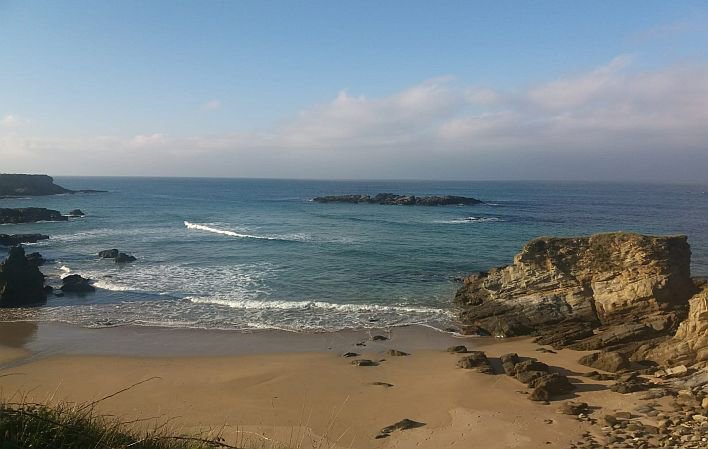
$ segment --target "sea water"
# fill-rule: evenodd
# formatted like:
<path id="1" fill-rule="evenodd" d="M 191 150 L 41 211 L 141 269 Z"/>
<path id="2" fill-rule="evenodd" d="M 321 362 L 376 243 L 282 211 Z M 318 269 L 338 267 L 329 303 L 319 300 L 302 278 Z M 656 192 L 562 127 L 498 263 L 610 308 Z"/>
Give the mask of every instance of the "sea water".
<path id="1" fill-rule="evenodd" d="M 61 285 L 60 277 L 73 272 L 92 279 L 98 290 L 94 295 L 50 297 L 45 307 L 1 311 L 0 320 L 29 319 L 67 322 L 87 326 L 141 325 L 233 329 L 279 329 L 313 331 L 420 324 L 445 329 L 454 322 L 453 298 L 462 276 L 509 263 L 525 242 L 537 236 L 569 236 L 621 230 L 652 234 L 688 234 L 693 253 L 692 274 L 708 276 L 708 186 L 625 183 L 534 182 L 311 181 L 287 180 L 168 178 L 63 178 L 55 182 L 70 189 L 101 189 L 109 192 L 0 200 L 0 207 L 46 207 L 66 212 L 79 207 L 87 216 L 63 222 L 0 226 L 0 233 L 46 233 L 50 240 L 27 246 L 28 252 L 40 251 L 50 262 L 42 268 L 55 288 Z M 384 192 L 421 195 L 468 195 L 484 201 L 484 205 L 439 207 L 317 203 L 311 200 L 318 195 L 373 194 Z M 122 265 L 96 257 L 99 250 L 115 248 L 136 256 L 137 262 Z"/>

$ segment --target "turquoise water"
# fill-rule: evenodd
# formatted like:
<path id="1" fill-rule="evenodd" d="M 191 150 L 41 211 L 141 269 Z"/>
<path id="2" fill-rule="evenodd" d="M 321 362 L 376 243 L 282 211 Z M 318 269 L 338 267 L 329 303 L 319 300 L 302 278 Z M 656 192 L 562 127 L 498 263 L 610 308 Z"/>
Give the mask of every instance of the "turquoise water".
<path id="1" fill-rule="evenodd" d="M 105 189 L 108 193 L 0 200 L 0 207 L 36 206 L 62 210 L 81 208 L 88 216 L 67 222 L 1 226 L 1 233 L 41 232 L 51 235 L 51 240 L 30 246 L 53 261 L 43 268 L 55 285 L 64 273 L 77 273 L 93 278 L 100 292 L 82 297 L 51 298 L 45 308 L 4 312 L 0 318 L 52 320 L 95 326 L 127 324 L 238 329 L 278 328 L 296 330 L 327 330 L 420 323 L 445 328 L 453 317 L 450 306 L 458 278 L 470 272 L 506 264 L 527 240 L 542 235 L 578 235 L 619 230 L 656 234 L 687 233 L 693 249 L 693 274 L 708 276 L 708 185 L 681 185 L 514 182 L 426 182 L 253 180 L 235 179 L 57 178 L 57 183 L 71 189 Z M 313 203 L 310 199 L 321 194 L 376 193 L 447 194 L 477 197 L 488 204 L 462 207 L 418 207 Z M 138 263 L 121 266 L 94 256 L 99 250 L 115 247 L 138 257 Z"/>

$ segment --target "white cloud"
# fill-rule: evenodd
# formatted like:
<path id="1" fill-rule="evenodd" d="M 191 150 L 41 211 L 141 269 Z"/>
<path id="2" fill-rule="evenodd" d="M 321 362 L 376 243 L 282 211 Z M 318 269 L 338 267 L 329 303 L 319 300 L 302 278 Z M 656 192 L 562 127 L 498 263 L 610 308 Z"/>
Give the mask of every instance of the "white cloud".
<path id="1" fill-rule="evenodd" d="M 592 70 L 538 84 L 524 91 L 506 91 L 485 87 L 460 85 L 449 77 L 430 80 L 385 97 L 373 98 L 342 91 L 329 102 L 307 108 L 286 121 L 265 131 L 212 136 L 170 137 L 162 133 L 147 133 L 126 137 L 40 138 L 0 135 L 0 154 L 13 154 L 12 161 L 20 172 L 23 162 L 47 165 L 42 171 L 60 171 L 74 168 L 65 155 L 82 155 L 88 170 L 113 164 L 121 174 L 318 177 L 436 177 L 497 179 L 514 178 L 591 178 L 708 179 L 706 171 L 698 168 L 708 165 L 708 66 L 676 66 L 650 71 L 635 71 L 630 57 L 622 56 Z M 132 153 L 130 158 L 123 157 L 124 150 Z M 685 160 L 694 161 L 685 168 Z"/>
<path id="2" fill-rule="evenodd" d="M 23 123 L 23 122 L 24 121 L 17 116 L 12 114 L 8 114 L 1 118 L 0 120 L 0 125 L 5 128 L 15 128 L 19 126 Z"/>

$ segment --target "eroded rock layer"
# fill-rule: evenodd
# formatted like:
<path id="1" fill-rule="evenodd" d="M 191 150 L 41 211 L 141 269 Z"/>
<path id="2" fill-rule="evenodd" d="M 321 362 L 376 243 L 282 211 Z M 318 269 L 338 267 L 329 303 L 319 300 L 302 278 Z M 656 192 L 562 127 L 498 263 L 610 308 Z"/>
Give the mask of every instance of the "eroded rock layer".
<path id="1" fill-rule="evenodd" d="M 527 243 L 509 266 L 467 276 L 456 296 L 456 302 L 461 308 L 461 321 L 498 336 L 539 335 L 539 342 L 560 347 L 569 346 L 579 349 L 619 349 L 649 341 L 658 344 L 661 339 L 674 332 L 687 314 L 689 298 L 698 291 L 690 275 L 690 249 L 685 236 L 655 237 L 629 233 L 611 233 L 575 238 L 540 238 Z"/>

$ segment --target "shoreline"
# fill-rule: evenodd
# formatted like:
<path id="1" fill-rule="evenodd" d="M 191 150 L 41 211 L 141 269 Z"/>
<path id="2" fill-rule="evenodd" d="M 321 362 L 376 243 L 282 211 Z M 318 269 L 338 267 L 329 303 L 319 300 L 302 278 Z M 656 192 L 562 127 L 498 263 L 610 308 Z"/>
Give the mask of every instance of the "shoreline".
<path id="1" fill-rule="evenodd" d="M 194 432 L 220 428 L 228 442 L 257 434 L 286 443 L 294 432 L 311 442 L 324 437 L 330 442 L 324 447 L 343 448 L 471 447 L 483 440 L 485 448 L 567 448 L 591 428 L 590 424 L 556 412 L 563 399 L 546 405 L 526 399 L 525 386 L 507 375 L 489 375 L 456 368 L 456 362 L 463 354 L 446 353 L 447 346 L 463 344 L 494 357 L 511 352 L 541 360 L 561 372 L 568 373 L 578 388 L 570 397 L 612 410 L 626 409 L 637 401 L 634 395 L 620 395 L 606 390 L 606 382 L 595 382 L 578 375 L 589 370 L 576 363 L 583 352 L 566 350 L 543 354 L 529 338 L 456 337 L 419 326 L 395 328 L 374 332 L 362 331 L 304 334 L 279 331 L 240 333 L 232 331 L 127 327 L 90 329 L 52 323 L 21 322 L 0 326 L 0 398 L 26 393 L 28 399 L 80 402 L 90 402 L 147 379 L 153 379 L 98 404 L 100 412 L 120 416 L 123 421 L 151 418 L 156 424 L 170 418 L 181 431 Z M 390 438 L 374 438 L 382 428 L 406 418 L 425 423 L 424 427 L 391 433 Z M 378 367 L 353 366 L 350 359 L 341 355 L 354 350 L 363 358 L 380 361 Z M 384 354 L 389 348 L 407 352 L 410 356 L 395 357 Z M 372 335 L 389 336 L 388 341 L 371 341 Z"/>

